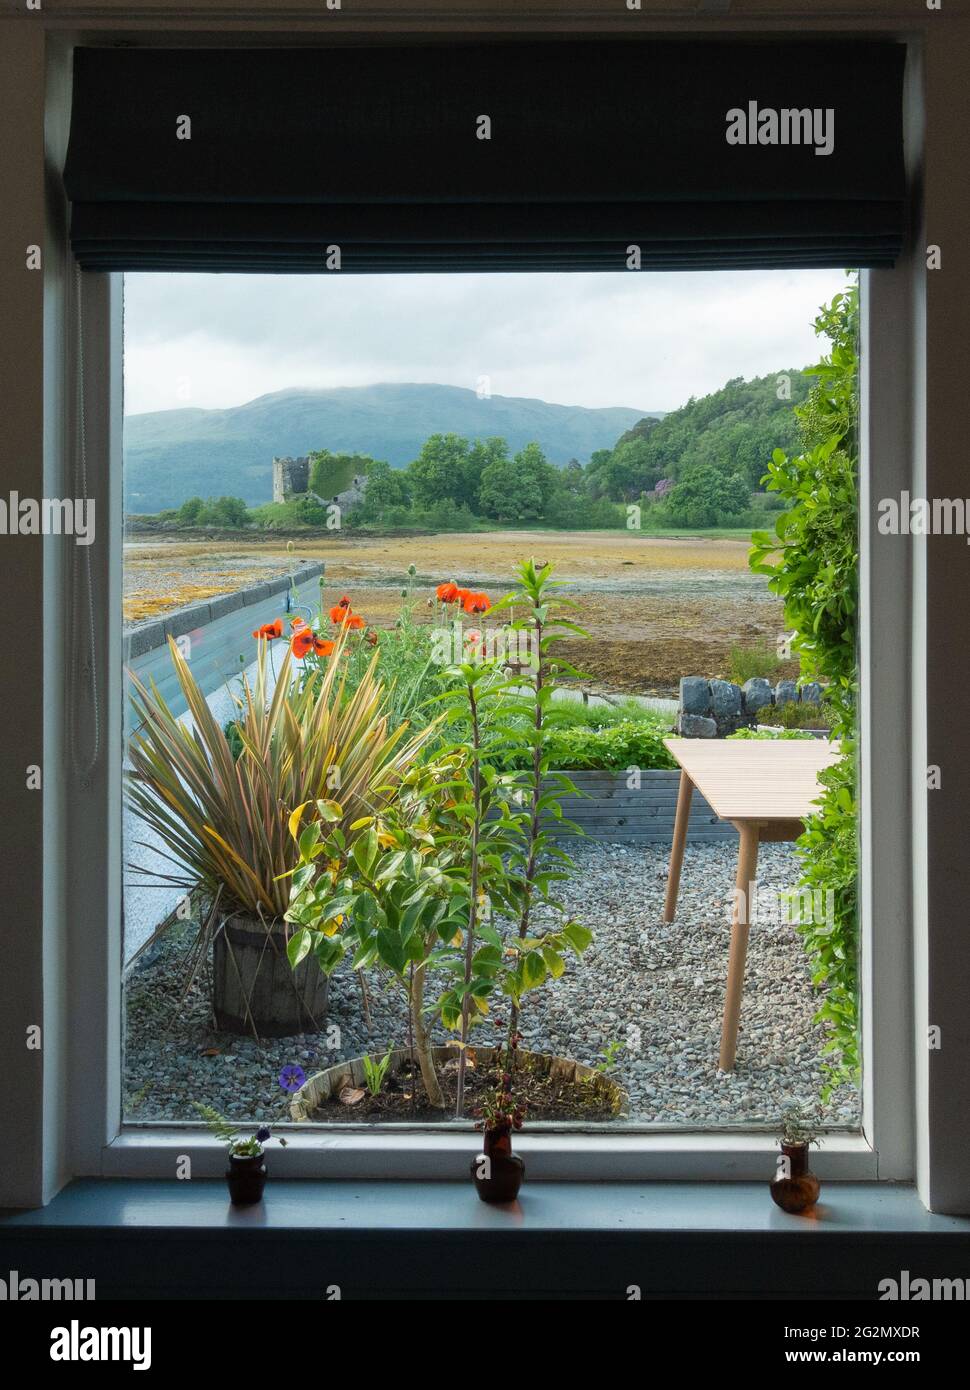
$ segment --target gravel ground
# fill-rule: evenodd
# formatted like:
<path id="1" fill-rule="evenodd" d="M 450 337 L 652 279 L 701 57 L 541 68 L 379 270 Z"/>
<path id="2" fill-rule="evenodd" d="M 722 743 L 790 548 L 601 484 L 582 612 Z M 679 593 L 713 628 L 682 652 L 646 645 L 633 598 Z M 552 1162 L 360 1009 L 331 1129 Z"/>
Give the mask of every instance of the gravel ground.
<path id="1" fill-rule="evenodd" d="M 595 942 L 561 979 L 528 996 L 521 1022 L 525 1046 L 596 1063 L 610 1043 L 623 1043 L 613 1073 L 630 1095 L 629 1120 L 684 1126 L 775 1126 L 782 1108 L 795 1101 L 814 1108 L 821 1076 L 822 1031 L 811 1022 L 817 1006 L 800 940 L 792 926 L 770 921 L 751 929 L 736 1069 L 729 1076 L 718 1073 L 717 1057 L 730 928 L 727 918 L 737 850 L 731 842 L 687 846 L 676 923 L 661 924 L 667 857 L 666 850 L 589 842 L 572 847 L 578 871 L 563 892 L 566 908 L 595 932 Z M 277 1082 L 282 1067 L 297 1063 L 308 1075 L 325 1066 L 405 1039 L 404 1014 L 397 991 L 370 977 L 371 1034 L 365 1028 L 358 985 L 348 971 L 338 971 L 331 983 L 328 1031 L 256 1045 L 255 1041 L 212 1031 L 205 982 L 198 981 L 176 1013 L 188 931 L 180 939 L 171 933 L 136 964 L 127 981 L 126 1116 L 134 1121 L 196 1118 L 191 1102 L 204 1100 L 234 1119 L 285 1119 L 289 1099 Z M 795 885 L 798 875 L 790 845 L 769 844 L 759 854 L 759 894 Z M 843 1086 L 817 1115 L 826 1126 L 858 1127 L 859 1097 Z M 474 1036 L 483 1043 L 497 1041 L 493 1028 L 482 1028 Z"/>

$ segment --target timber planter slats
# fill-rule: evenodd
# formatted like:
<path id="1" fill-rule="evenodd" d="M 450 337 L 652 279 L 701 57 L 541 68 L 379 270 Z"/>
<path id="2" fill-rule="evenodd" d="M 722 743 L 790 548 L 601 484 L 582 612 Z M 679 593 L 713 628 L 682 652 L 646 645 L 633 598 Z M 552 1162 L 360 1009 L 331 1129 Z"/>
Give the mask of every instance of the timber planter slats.
<path id="1" fill-rule="evenodd" d="M 293 970 L 286 952 L 288 934 L 295 929 L 280 921 L 268 924 L 254 918 L 238 915 L 225 918 L 217 929 L 213 942 L 212 1004 L 217 1029 L 222 1031 L 266 1037 L 283 1037 L 321 1030 L 326 1024 L 329 980 L 311 955 Z"/>
<path id="2" fill-rule="evenodd" d="M 671 845 L 680 776 L 678 769 L 641 770 L 639 787 L 628 785 L 628 772 L 603 770 L 564 771 L 583 795 L 562 797 L 563 817 L 578 825 L 589 839 Z M 730 823 L 719 819 L 705 800 L 695 792 L 692 804 L 688 832 L 690 842 L 737 839 L 737 832 Z M 551 779 L 549 789 L 554 790 L 555 782 Z"/>

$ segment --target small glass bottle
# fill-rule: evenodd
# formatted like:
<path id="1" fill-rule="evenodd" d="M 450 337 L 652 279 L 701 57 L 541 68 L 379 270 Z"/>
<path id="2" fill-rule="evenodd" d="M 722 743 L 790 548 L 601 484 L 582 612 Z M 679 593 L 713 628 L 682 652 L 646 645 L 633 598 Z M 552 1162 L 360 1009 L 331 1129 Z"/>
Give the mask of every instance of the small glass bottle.
<path id="1" fill-rule="evenodd" d="M 483 1134 L 483 1151 L 472 1160 L 470 1172 L 480 1200 L 493 1203 L 511 1202 L 515 1200 L 524 1177 L 524 1164 L 522 1158 L 511 1152 L 511 1127 L 501 1126 L 493 1129 L 486 1129 Z"/>
<path id="2" fill-rule="evenodd" d="M 809 1142 L 786 1142 L 782 1141 L 775 1177 L 771 1181 L 771 1194 L 775 1203 L 786 1212 L 796 1214 L 811 1208 L 817 1201 L 820 1191 L 820 1182 L 808 1167 Z"/>

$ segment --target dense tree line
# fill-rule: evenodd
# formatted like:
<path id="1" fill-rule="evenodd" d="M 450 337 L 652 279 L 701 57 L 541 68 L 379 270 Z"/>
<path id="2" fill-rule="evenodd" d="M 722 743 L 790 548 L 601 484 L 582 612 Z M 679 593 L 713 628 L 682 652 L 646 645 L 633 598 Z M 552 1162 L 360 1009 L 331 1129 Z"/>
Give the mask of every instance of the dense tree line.
<path id="1" fill-rule="evenodd" d="M 691 505 L 701 493 L 724 506 L 731 505 L 742 488 L 749 492 L 759 490 L 774 449 L 792 447 L 797 437 L 797 423 L 791 406 L 806 399 L 810 383 L 799 370 L 748 380 L 734 378 L 718 391 L 699 399 L 694 398 L 662 419 L 646 418 L 623 435 L 612 449 L 594 452 L 586 470 L 591 493 L 629 502 L 653 490 L 662 478 L 681 484 L 693 475 L 698 480 L 692 490 Z M 726 480 L 739 479 L 719 500 L 711 480 L 717 475 Z M 682 496 L 681 511 L 689 511 L 686 491 Z"/>
<path id="2" fill-rule="evenodd" d="M 470 440 L 453 433 L 432 434 L 409 466 L 398 470 L 381 460 L 320 450 L 312 456 L 311 489 L 327 498 L 344 489 L 354 474 L 367 473 L 366 497 L 341 523 L 360 526 L 473 528 L 483 522 L 504 526 L 541 524 L 570 529 L 627 527 L 635 503 L 643 528 L 757 525 L 771 499 L 758 494 L 774 449 L 790 450 L 796 443 L 797 422 L 791 405 L 805 400 L 810 386 L 801 372 L 793 371 L 747 381 L 736 377 L 712 395 L 690 401 L 661 419 L 646 417 L 619 438 L 612 448 L 595 451 L 585 465 L 575 458 L 562 468 L 551 464 L 535 441 L 513 454 L 503 438 Z M 248 511 L 238 498 L 190 499 L 173 516 L 180 525 L 326 525 L 326 510 L 310 495 Z M 659 481 L 667 480 L 661 496 L 654 495 Z"/>

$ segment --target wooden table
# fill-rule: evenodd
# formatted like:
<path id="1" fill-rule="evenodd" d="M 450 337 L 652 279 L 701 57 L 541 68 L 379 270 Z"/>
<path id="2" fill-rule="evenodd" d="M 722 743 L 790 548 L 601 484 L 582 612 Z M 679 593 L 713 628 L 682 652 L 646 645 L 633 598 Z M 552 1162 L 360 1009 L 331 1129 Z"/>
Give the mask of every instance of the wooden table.
<path id="1" fill-rule="evenodd" d="M 681 768 L 680 781 L 664 911 L 664 922 L 674 921 L 693 787 L 697 788 L 718 817 L 730 821 L 739 832 L 740 841 L 719 1062 L 721 1070 L 730 1072 L 734 1064 L 759 842 L 796 840 L 821 791 L 817 774 L 839 758 L 839 745 L 824 739 L 737 740 L 670 738 L 663 741 Z"/>

